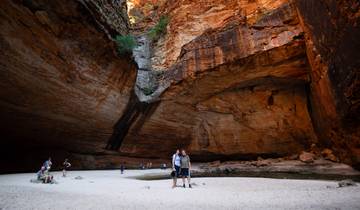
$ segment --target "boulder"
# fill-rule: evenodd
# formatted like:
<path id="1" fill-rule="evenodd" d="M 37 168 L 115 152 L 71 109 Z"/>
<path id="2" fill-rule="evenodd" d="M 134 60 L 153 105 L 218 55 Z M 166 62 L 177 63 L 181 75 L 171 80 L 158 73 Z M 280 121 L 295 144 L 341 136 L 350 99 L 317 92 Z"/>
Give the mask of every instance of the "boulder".
<path id="1" fill-rule="evenodd" d="M 329 160 L 334 162 L 338 162 L 338 158 L 334 155 L 332 150 L 327 148 L 323 150 L 322 150 L 321 154 L 324 159 Z"/>
<path id="2" fill-rule="evenodd" d="M 303 151 L 299 156 L 299 160 L 305 163 L 313 163 L 315 159 L 315 155 L 312 153 L 307 152 Z"/>

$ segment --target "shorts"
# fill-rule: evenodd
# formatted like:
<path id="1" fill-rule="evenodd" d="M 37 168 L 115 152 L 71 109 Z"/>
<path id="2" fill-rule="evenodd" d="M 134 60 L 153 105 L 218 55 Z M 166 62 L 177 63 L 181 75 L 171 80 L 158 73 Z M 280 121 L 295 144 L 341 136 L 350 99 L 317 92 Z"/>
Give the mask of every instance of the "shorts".
<path id="1" fill-rule="evenodd" d="M 184 177 L 188 177 L 189 175 L 189 168 L 181 168 L 181 176 Z"/>
<path id="2" fill-rule="evenodd" d="M 175 164 L 176 177 L 179 177 L 180 175 L 180 166 L 176 166 Z"/>

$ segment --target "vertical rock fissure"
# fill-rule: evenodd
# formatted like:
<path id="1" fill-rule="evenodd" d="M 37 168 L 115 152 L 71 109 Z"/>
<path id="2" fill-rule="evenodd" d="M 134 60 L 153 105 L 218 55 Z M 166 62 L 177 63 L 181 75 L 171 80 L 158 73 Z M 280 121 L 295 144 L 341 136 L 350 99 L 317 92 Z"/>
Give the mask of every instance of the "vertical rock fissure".
<path id="1" fill-rule="evenodd" d="M 136 36 L 137 43 L 137 47 L 133 49 L 133 55 L 134 59 L 138 66 L 136 83 L 134 89 L 135 93 L 140 101 L 150 103 L 157 101 L 159 97 L 169 85 L 169 83 L 159 79 L 160 71 L 154 71 L 152 67 L 151 59 L 152 45 L 152 40 L 149 38 L 147 33 Z"/>
<path id="2" fill-rule="evenodd" d="M 114 127 L 114 131 L 107 144 L 106 149 L 113 150 L 119 150 L 123 141 L 126 137 L 130 128 L 138 121 L 144 121 L 151 113 L 152 108 L 156 105 L 160 95 L 169 86 L 163 82 L 160 82 L 157 75 L 158 73 L 152 70 L 151 61 L 151 41 L 146 33 L 141 35 L 136 36 L 137 46 L 133 50 L 132 54 L 137 66 L 137 76 L 133 92 L 123 114 Z M 141 125 L 145 122 L 138 122 Z"/>

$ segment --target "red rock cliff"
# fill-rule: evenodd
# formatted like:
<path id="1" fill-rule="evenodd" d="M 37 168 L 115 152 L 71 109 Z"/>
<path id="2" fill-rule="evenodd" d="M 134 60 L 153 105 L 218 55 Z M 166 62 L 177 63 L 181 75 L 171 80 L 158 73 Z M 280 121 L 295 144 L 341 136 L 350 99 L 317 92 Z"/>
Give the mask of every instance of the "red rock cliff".
<path id="1" fill-rule="evenodd" d="M 329 147 L 335 149 L 341 160 L 356 165 L 359 161 L 359 138 L 358 73 L 359 65 L 357 56 L 359 28 L 359 3 L 355 1 L 313 1 L 309 0 L 287 1 L 183 1 L 158 2 L 157 9 L 145 22 L 153 24 L 160 15 L 166 15 L 171 19 L 165 36 L 155 43 L 152 61 L 154 70 L 165 70 L 165 78 L 173 83 L 162 96 L 160 104 L 152 116 L 145 122 L 135 123 L 120 150 L 127 155 L 157 157 L 165 157 L 170 154 L 169 148 L 184 147 L 191 151 L 192 155 L 200 160 L 255 157 L 260 155 L 267 156 L 280 156 L 298 152 L 313 143 L 321 147 Z M 167 146 L 153 147 L 161 144 Z M 145 4 L 156 4 L 152 1 Z"/>
<path id="2" fill-rule="evenodd" d="M 1 170 L 32 170 L 50 154 L 59 160 L 69 156 L 77 168 L 95 168 L 114 167 L 124 157 L 168 159 L 174 150 L 179 147 L 187 149 L 195 161 L 207 161 L 219 159 L 251 159 L 259 157 L 279 157 L 298 153 L 309 148 L 313 144 L 334 149 L 341 160 L 355 165 L 360 162 L 359 117 L 359 16 L 359 2 L 355 0 L 330 1 L 294 0 L 223 0 L 219 1 L 209 0 L 196 1 L 188 0 L 128 0 L 130 20 L 134 22 L 132 33 L 144 33 L 155 24 L 162 15 L 168 16 L 170 21 L 167 27 L 167 33 L 152 45 L 150 70 L 159 73 L 161 81 L 167 88 L 154 103 L 139 102 L 134 92 L 136 73 L 132 58 L 116 55 L 116 49 L 112 39 L 116 34 L 127 34 L 129 30 L 125 1 L 92 0 L 60 2 L 45 0 L 4 0 L 0 9 L 0 46 L 1 90 L 0 88 L 1 164 L 10 163 Z M 118 150 L 113 152 L 104 149 L 108 141 L 107 148 Z"/>
<path id="3" fill-rule="evenodd" d="M 36 1 L 15 1 L 5 0 L 1 2 L 0 15 L 0 44 L 1 48 L 0 57 L 0 112 L 1 144 L 0 148 L 2 170 L 12 169 L 31 170 L 36 170 L 44 159 L 51 155 L 57 162 L 68 156 L 74 161 L 75 166 L 90 168 L 95 167 L 96 158 L 103 153 L 106 139 L 111 135 L 113 126 L 125 107 L 134 83 L 136 74 L 135 67 L 129 58 L 120 58 L 116 56 L 116 49 L 109 37 L 114 34 L 123 34 L 128 32 L 127 20 L 112 16 L 110 8 L 114 8 L 113 13 L 118 15 L 122 11 L 120 1 L 115 5 L 101 1 L 83 1 L 87 3 L 76 1 L 68 1 L 64 2 L 40 0 Z M 112 17 L 118 20 L 117 27 L 112 27 L 100 11 L 101 6 L 107 8 L 108 18 Z M 80 164 L 87 161 L 87 165 Z"/>
<path id="4" fill-rule="evenodd" d="M 298 0 L 296 3 L 302 25 L 306 33 L 307 56 L 311 67 L 311 105 L 314 125 L 322 145 L 334 148 L 341 159 L 346 162 L 351 163 L 359 167 L 360 161 L 360 88 L 360 55 L 358 52 L 360 49 L 360 5 L 359 1 L 353 0 L 333 1 L 335 0 L 323 1 Z"/>
<path id="5" fill-rule="evenodd" d="M 157 108 L 145 122 L 140 120 L 133 124 L 120 149 L 123 154 L 131 156 L 141 156 L 167 158 L 175 148 L 183 147 L 189 150 L 194 160 L 206 161 L 217 159 L 239 158 L 243 159 L 261 156 L 282 156 L 296 153 L 307 148 L 317 141 L 308 111 L 308 102 L 307 89 L 310 81 L 308 75 L 310 69 L 307 61 L 303 30 L 298 19 L 296 9 L 293 5 L 285 1 L 264 1 L 248 3 L 223 2 L 216 4 L 212 1 L 195 2 L 191 1 L 169 1 L 164 7 L 171 20 L 166 36 L 157 43 L 154 49 L 155 69 L 165 69 L 165 80 L 171 81 L 172 85 L 165 91 Z M 165 59 L 163 63 L 156 63 L 162 55 Z"/>

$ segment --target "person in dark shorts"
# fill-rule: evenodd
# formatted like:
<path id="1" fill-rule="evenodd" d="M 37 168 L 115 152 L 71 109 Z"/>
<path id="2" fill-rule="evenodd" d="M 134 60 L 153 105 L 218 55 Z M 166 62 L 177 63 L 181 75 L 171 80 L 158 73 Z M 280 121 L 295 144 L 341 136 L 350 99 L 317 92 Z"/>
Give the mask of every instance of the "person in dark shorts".
<path id="1" fill-rule="evenodd" d="M 173 154 L 172 159 L 172 171 L 175 172 L 173 178 L 173 188 L 175 188 L 176 187 L 177 179 L 180 175 L 180 169 L 181 165 L 180 160 L 181 160 L 180 156 L 180 152 L 179 149 L 177 149 L 175 154 Z"/>
<path id="2" fill-rule="evenodd" d="M 193 188 L 192 187 L 190 183 L 190 174 L 191 166 L 190 157 L 187 155 L 185 150 L 182 150 L 181 163 L 181 174 L 183 182 L 183 186 L 185 189 L 185 179 L 186 177 L 189 185 L 189 188 Z"/>

